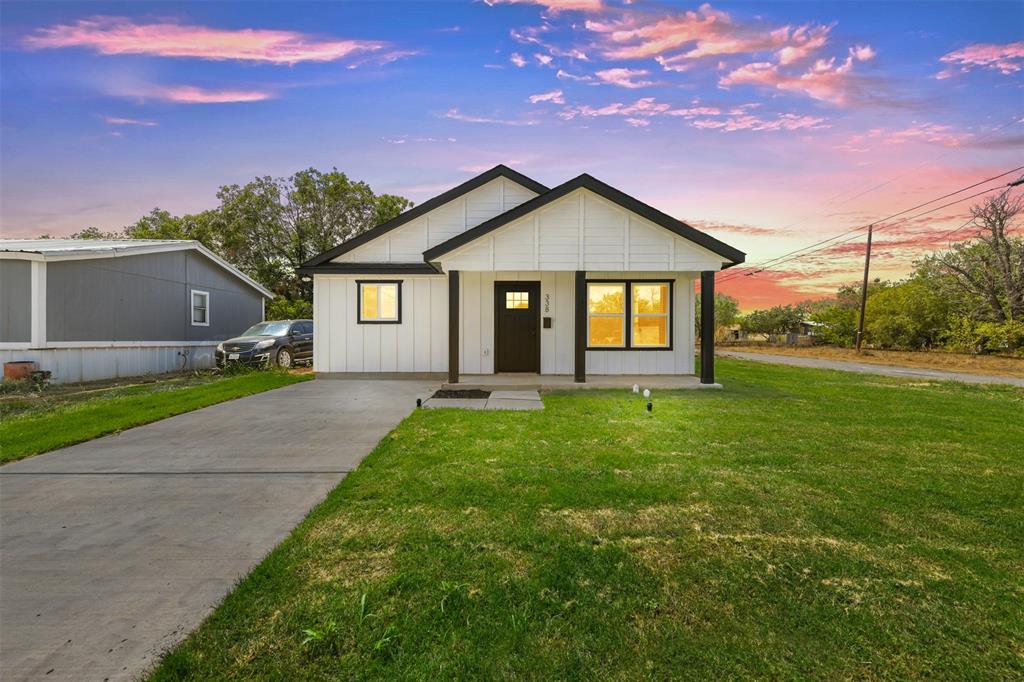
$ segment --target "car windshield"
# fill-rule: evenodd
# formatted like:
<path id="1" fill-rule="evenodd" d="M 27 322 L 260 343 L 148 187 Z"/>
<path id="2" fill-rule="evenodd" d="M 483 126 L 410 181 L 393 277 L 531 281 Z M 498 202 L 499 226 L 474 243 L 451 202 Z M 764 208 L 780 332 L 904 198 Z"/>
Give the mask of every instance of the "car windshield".
<path id="1" fill-rule="evenodd" d="M 286 336 L 289 330 L 289 323 L 285 322 L 264 322 L 251 327 L 242 334 L 242 336 Z"/>

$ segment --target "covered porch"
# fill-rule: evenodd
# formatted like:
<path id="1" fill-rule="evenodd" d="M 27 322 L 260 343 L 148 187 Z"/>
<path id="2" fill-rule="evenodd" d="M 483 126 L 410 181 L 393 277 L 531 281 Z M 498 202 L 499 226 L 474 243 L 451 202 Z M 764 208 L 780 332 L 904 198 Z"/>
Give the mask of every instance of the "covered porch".
<path id="1" fill-rule="evenodd" d="M 532 387 L 543 390 L 570 388 L 615 388 L 635 385 L 674 389 L 716 385 L 714 371 L 714 271 L 662 273 L 609 273 L 579 270 L 564 272 L 488 272 L 447 270 L 448 318 L 447 322 L 448 386 Z M 591 320 L 594 316 L 587 288 L 597 283 L 606 284 L 609 274 L 623 282 L 624 308 L 621 317 L 622 335 L 628 335 L 635 321 L 629 305 L 634 298 L 631 286 L 651 287 L 653 282 L 664 283 L 666 336 L 664 346 L 642 347 L 625 343 L 619 348 L 591 346 Z M 699 276 L 703 315 L 700 322 L 700 368 L 694 366 L 694 285 Z"/>

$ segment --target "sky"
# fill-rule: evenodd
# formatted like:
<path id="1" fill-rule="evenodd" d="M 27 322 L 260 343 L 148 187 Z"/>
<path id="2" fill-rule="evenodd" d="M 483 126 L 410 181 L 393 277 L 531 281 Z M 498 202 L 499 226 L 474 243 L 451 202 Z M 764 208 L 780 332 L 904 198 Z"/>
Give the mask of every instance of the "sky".
<path id="1" fill-rule="evenodd" d="M 217 206 L 216 189 L 264 175 L 285 176 L 305 168 L 338 169 L 382 192 L 399 193 L 419 203 L 500 162 L 553 187 L 584 171 L 746 252 L 748 264 L 758 264 L 1024 164 L 1024 2 L 681 3 L 610 0 L 489 0 L 460 2 L 114 3 L 3 2 L 0 6 L 0 233 L 6 237 L 70 234 L 87 226 L 116 230 L 158 207 L 179 215 Z M 720 275 L 719 290 L 738 297 L 744 310 L 820 297 L 860 278 L 864 245 L 860 233 L 854 239 L 762 271 L 739 269 Z M 915 259 L 962 237 L 970 200 L 911 220 L 880 224 L 873 248 L 873 276 L 906 277 Z"/>

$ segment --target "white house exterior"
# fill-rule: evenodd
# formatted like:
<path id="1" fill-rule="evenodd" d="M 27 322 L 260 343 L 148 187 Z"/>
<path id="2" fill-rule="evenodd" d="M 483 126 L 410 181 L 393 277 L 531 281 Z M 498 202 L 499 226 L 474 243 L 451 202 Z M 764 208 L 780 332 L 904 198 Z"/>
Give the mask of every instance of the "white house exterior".
<path id="1" fill-rule="evenodd" d="M 704 275 L 703 295 L 713 294 L 713 273 L 743 261 L 744 254 L 585 174 L 550 189 L 506 167 L 499 166 L 307 262 L 300 271 L 314 279 L 315 367 L 318 374 L 404 373 L 446 373 L 454 384 L 461 374 L 476 375 L 510 372 L 571 375 L 584 382 L 587 374 L 694 374 L 694 282 Z M 713 384 L 713 365 L 701 374 Z"/>
<path id="2" fill-rule="evenodd" d="M 215 345 L 263 319 L 265 301 L 274 294 L 196 242 L 188 240 L 107 240 L 41 239 L 33 240 L 0 240 L 0 361 L 34 361 L 57 382 L 76 382 L 214 366 Z"/>

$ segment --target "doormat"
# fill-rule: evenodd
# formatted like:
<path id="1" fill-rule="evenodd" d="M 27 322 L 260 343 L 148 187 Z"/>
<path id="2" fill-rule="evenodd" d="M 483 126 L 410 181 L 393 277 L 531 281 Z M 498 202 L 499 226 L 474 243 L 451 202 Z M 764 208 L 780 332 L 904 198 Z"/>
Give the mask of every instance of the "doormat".
<path id="1" fill-rule="evenodd" d="M 436 391 L 430 398 L 449 399 L 486 399 L 490 397 L 491 392 L 486 390 L 474 389 L 459 390 L 455 389 L 442 389 Z"/>

